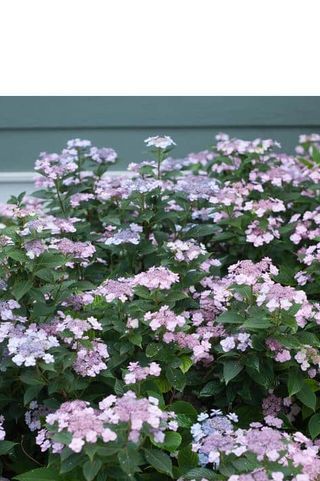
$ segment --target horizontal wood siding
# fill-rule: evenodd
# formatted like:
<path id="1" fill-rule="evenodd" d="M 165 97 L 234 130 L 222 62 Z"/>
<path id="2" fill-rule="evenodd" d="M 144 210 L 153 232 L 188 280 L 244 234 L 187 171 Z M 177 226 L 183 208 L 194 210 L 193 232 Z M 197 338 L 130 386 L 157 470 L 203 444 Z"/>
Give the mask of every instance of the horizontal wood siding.
<path id="1" fill-rule="evenodd" d="M 172 135 L 178 144 L 174 154 L 178 156 L 210 146 L 216 133 L 222 131 L 247 139 L 255 137 L 275 138 L 281 142 L 284 149 L 292 152 L 296 144 L 299 133 L 320 132 L 320 97 L 0 97 L 0 172 L 12 172 L 31 171 L 39 152 L 46 151 L 52 152 L 59 151 L 68 139 L 76 137 L 88 138 L 100 146 L 111 146 L 118 151 L 121 160 L 116 169 L 124 169 L 129 162 L 135 162 L 150 157 L 142 142 L 147 136 L 162 133 Z"/>

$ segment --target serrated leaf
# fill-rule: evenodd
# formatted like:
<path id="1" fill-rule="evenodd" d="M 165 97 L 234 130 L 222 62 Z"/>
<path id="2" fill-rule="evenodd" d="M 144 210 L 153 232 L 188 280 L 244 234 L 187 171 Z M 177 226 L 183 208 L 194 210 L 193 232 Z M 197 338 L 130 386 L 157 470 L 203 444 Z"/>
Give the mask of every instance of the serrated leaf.
<path id="1" fill-rule="evenodd" d="M 244 320 L 244 318 L 240 316 L 237 312 L 231 311 L 227 311 L 221 314 L 216 318 L 216 322 L 219 322 L 224 324 L 228 323 L 233 324 L 243 324 Z"/>
<path id="2" fill-rule="evenodd" d="M 79 454 L 73 453 L 75 454 L 72 454 L 66 459 L 61 463 L 60 469 L 60 473 L 63 474 L 67 473 L 71 471 L 76 468 L 79 464 L 79 458 L 80 458 Z"/>
<path id="3" fill-rule="evenodd" d="M 15 480 L 22 481 L 57 481 L 61 480 L 59 473 L 55 470 L 51 468 L 46 467 L 44 468 L 40 468 L 34 469 L 32 470 L 14 477 Z"/>
<path id="4" fill-rule="evenodd" d="M 303 388 L 296 394 L 296 396 L 304 405 L 308 407 L 314 411 L 316 406 L 316 396 L 314 392 L 312 390 L 309 385 L 305 384 L 304 384 Z"/>
<path id="5" fill-rule="evenodd" d="M 2 440 L 4 441 L 0 441 L 0 456 L 7 454 L 11 451 L 16 444 L 16 443 L 10 441 Z"/>
<path id="6" fill-rule="evenodd" d="M 170 405 L 170 410 L 174 411 L 177 414 L 182 414 L 196 418 L 198 413 L 196 409 L 194 408 L 192 404 L 186 401 L 175 401 L 174 403 Z"/>
<path id="7" fill-rule="evenodd" d="M 166 370 L 166 376 L 169 382 L 173 387 L 179 391 L 183 390 L 186 384 L 186 380 L 185 376 L 180 370 L 169 367 Z"/>
<path id="8" fill-rule="evenodd" d="M 170 432 L 166 432 L 165 437 L 165 439 L 163 443 L 157 443 L 153 441 L 152 442 L 154 445 L 162 449 L 164 449 L 170 452 L 173 452 L 177 450 L 177 449 L 180 445 L 182 441 L 182 438 L 180 434 L 176 432 L 168 431 Z"/>
<path id="9" fill-rule="evenodd" d="M 156 449 L 145 449 L 144 452 L 146 460 L 149 464 L 159 472 L 162 473 L 166 474 L 173 478 L 172 467 L 172 462 L 170 456 L 160 450 Z"/>
<path id="10" fill-rule="evenodd" d="M 21 374 L 20 379 L 23 383 L 30 385 L 44 385 L 44 381 L 42 379 L 38 378 L 36 373 L 35 372 L 30 370 L 30 367 L 29 370 Z"/>
<path id="11" fill-rule="evenodd" d="M 71 443 L 72 439 L 72 434 L 66 431 L 60 431 L 62 432 L 55 433 L 52 437 L 52 439 L 56 442 L 68 445 Z"/>
<path id="12" fill-rule="evenodd" d="M 214 234 L 218 229 L 219 229 L 217 225 L 213 224 L 200 224 L 188 230 L 186 234 L 188 238 L 197 238 L 206 236 Z"/>
<path id="13" fill-rule="evenodd" d="M 35 399 L 41 390 L 43 386 L 44 385 L 33 385 L 26 388 L 23 399 L 24 400 L 24 404 L 25 406 L 29 404 L 31 401 Z"/>
<path id="14" fill-rule="evenodd" d="M 33 283 L 31 279 L 29 280 L 22 280 L 16 281 L 14 285 L 10 288 L 15 297 L 18 302 L 32 287 Z"/>
<path id="15" fill-rule="evenodd" d="M 128 445 L 127 447 L 118 452 L 118 458 L 122 471 L 131 476 L 130 477 L 138 470 L 138 464 L 139 460 L 138 457 L 137 448 L 134 446 Z"/>
<path id="16" fill-rule="evenodd" d="M 188 446 L 179 450 L 178 457 L 178 463 L 180 468 L 187 469 L 189 470 L 193 468 L 198 466 L 199 462 L 198 459 L 198 455 L 194 452 L 192 450 L 190 446 Z"/>
<path id="17" fill-rule="evenodd" d="M 201 390 L 199 394 L 200 397 L 210 397 L 218 393 L 222 390 L 222 387 L 219 381 L 209 381 Z"/>
<path id="18" fill-rule="evenodd" d="M 226 384 L 227 384 L 239 374 L 243 369 L 243 365 L 242 365 L 237 361 L 225 361 L 223 364 L 223 377 Z"/>
<path id="19" fill-rule="evenodd" d="M 208 470 L 210 469 L 199 467 L 201 468 L 194 468 L 189 471 L 183 475 L 184 480 L 189 480 L 196 479 L 197 481 L 203 479 L 213 480 L 215 478 L 215 474 L 212 470 Z"/>
<path id="20" fill-rule="evenodd" d="M 193 364 L 193 362 L 189 356 L 185 355 L 184 355 L 180 357 L 181 361 L 180 365 L 179 367 L 184 375 L 190 369 Z"/>
<path id="21" fill-rule="evenodd" d="M 94 479 L 97 475 L 102 465 L 102 461 L 98 459 L 93 460 L 95 461 L 88 461 L 84 464 L 82 468 L 84 477 L 85 477 L 86 481 L 93 481 Z"/>
<path id="22" fill-rule="evenodd" d="M 310 419 L 308 425 L 309 432 L 312 438 L 313 439 L 317 438 L 320 433 L 320 413 L 315 413 Z"/>
<path id="23" fill-rule="evenodd" d="M 289 396 L 292 396 L 297 393 L 303 388 L 304 384 L 304 378 L 300 370 L 291 369 L 289 372 L 287 386 L 288 384 L 288 392 Z"/>

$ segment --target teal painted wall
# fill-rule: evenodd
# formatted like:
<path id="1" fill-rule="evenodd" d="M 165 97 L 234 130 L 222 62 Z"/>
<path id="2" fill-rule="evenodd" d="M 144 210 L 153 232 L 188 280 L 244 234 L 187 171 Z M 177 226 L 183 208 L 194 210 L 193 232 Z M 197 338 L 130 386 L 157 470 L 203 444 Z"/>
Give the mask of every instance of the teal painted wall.
<path id="1" fill-rule="evenodd" d="M 320 132 L 320 97 L 0 97 L 0 172 L 31 171 L 35 160 L 40 151 L 58 152 L 69 138 L 78 137 L 87 138 L 100 146 L 110 146 L 117 150 L 121 160 L 116 169 L 122 169 L 130 162 L 149 158 L 143 142 L 147 136 L 164 133 L 172 136 L 177 141 L 176 156 L 181 156 L 191 151 L 196 151 L 210 146 L 216 133 L 222 131 L 247 139 L 256 137 L 273 138 L 279 140 L 285 150 L 293 152 L 299 133 Z"/>

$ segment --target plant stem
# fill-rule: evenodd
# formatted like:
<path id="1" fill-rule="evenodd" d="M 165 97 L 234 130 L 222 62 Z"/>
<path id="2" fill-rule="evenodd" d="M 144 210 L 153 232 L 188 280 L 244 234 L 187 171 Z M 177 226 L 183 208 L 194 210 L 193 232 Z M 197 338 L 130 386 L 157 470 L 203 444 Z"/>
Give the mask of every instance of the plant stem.
<path id="1" fill-rule="evenodd" d="M 60 196 L 59 186 L 58 182 L 55 182 L 55 185 L 58 199 L 61 210 L 64 216 L 66 215 L 66 213 L 62 199 L 61 194 Z"/>

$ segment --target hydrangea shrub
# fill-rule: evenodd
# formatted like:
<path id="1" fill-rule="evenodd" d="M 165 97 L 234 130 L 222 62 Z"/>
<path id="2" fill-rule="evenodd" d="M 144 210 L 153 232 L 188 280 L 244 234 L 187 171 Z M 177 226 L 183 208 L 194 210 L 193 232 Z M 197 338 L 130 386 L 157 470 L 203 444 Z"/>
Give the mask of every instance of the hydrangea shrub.
<path id="1" fill-rule="evenodd" d="M 175 143 L 169 136 L 150 137 L 145 141 L 151 160 L 129 165 L 128 175 L 108 175 L 108 168 L 118 159 L 114 149 L 94 147 L 89 140 L 74 139 L 58 154 L 42 153 L 35 164 L 37 189 L 31 197 L 23 194 L 0 206 L 0 372 L 0 467 L 2 476 L 19 481 L 207 481 L 319 481 L 320 477 L 320 205 L 320 135 L 301 135 L 295 156 L 282 153 L 279 144 L 271 140 L 244 141 L 219 134 L 213 147 L 178 160 L 171 156 Z"/>

